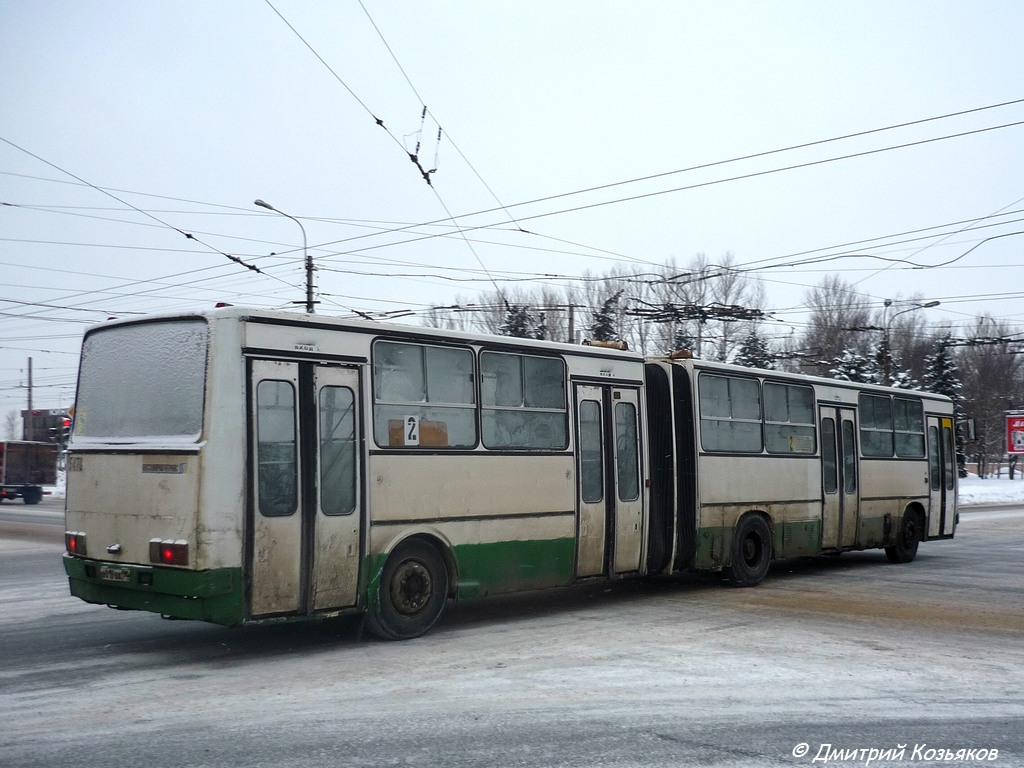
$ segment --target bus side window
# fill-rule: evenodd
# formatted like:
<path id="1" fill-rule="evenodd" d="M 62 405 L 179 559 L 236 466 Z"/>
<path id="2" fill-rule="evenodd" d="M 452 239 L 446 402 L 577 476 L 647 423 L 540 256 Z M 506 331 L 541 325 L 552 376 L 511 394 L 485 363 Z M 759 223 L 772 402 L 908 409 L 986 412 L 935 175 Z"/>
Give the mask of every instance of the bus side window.
<path id="1" fill-rule="evenodd" d="M 616 452 L 618 497 L 620 501 L 634 501 L 639 498 L 639 472 L 638 435 L 636 409 L 632 403 L 619 402 L 615 406 Z"/>
<path id="2" fill-rule="evenodd" d="M 831 418 L 822 418 L 821 423 L 821 440 L 823 484 L 825 493 L 836 493 L 838 489 L 838 479 L 837 448 L 835 426 L 835 421 Z"/>
<path id="3" fill-rule="evenodd" d="M 859 399 L 860 431 L 861 435 L 862 449 L 865 456 L 878 457 L 890 457 L 894 455 L 893 444 L 893 421 L 892 400 L 887 396 L 860 394 Z"/>
<path id="4" fill-rule="evenodd" d="M 761 403 L 759 382 L 755 379 L 714 375 L 702 373 L 699 378 L 700 428 L 702 448 L 707 451 L 760 453 L 762 449 Z"/>
<path id="5" fill-rule="evenodd" d="M 448 347 L 379 340 L 374 345 L 373 375 L 374 379 L 374 435 L 377 445 L 383 447 L 430 448 L 440 447 L 474 447 L 477 441 L 475 392 L 473 375 L 474 363 L 472 349 L 461 347 Z"/>
<path id="6" fill-rule="evenodd" d="M 955 458 L 955 449 L 952 428 L 943 425 L 942 434 L 943 445 L 945 450 L 944 475 L 946 490 L 953 491 L 955 484 L 954 472 Z"/>
<path id="7" fill-rule="evenodd" d="M 896 397 L 893 402 L 894 408 L 895 449 L 896 455 L 902 457 L 923 458 L 925 454 L 925 436 L 923 410 L 923 405 L 920 400 Z"/>
<path id="8" fill-rule="evenodd" d="M 849 494 L 856 493 L 858 484 L 857 475 L 857 456 L 854 424 L 846 419 L 841 422 L 843 454 L 843 477 L 844 493 Z"/>
<path id="9" fill-rule="evenodd" d="M 941 459 L 939 444 L 938 427 L 931 426 L 928 430 L 929 464 L 930 490 L 937 491 L 941 489 L 942 478 Z"/>
<path id="10" fill-rule="evenodd" d="M 600 502 L 604 498 L 603 481 L 604 471 L 602 426 L 601 421 L 601 406 L 597 401 L 585 400 L 579 404 L 579 413 L 580 431 L 579 442 L 581 485 L 581 500 L 587 504 Z"/>
<path id="11" fill-rule="evenodd" d="M 765 431 L 765 447 L 769 453 L 788 454 L 813 454 L 815 450 L 815 434 L 813 418 L 813 389 L 809 387 L 771 382 L 765 382 L 763 386 Z"/>
<path id="12" fill-rule="evenodd" d="M 356 507 L 356 475 L 357 453 L 355 426 L 354 395 L 350 388 L 338 386 L 325 386 L 320 390 L 319 404 L 320 484 L 321 508 L 326 515 L 342 515 L 352 513 Z"/>
<path id="13" fill-rule="evenodd" d="M 295 422 L 296 408 L 294 387 L 288 381 L 264 380 L 257 385 L 256 396 L 256 408 L 258 500 L 259 511 L 265 516 L 288 516 L 294 513 L 297 507 L 297 444 Z"/>
<path id="14" fill-rule="evenodd" d="M 566 402 L 566 370 L 564 362 L 558 358 L 485 351 L 480 356 L 481 374 L 482 435 L 484 447 L 494 449 L 565 449 L 568 445 L 568 412 Z"/>

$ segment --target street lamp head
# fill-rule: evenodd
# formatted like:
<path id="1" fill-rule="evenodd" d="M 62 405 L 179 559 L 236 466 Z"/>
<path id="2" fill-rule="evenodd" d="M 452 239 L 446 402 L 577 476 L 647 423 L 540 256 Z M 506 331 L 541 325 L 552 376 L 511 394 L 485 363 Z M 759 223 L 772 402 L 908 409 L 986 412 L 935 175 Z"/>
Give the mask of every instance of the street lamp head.
<path id="1" fill-rule="evenodd" d="M 940 305 L 942 301 L 934 300 L 921 305 L 921 308 L 932 308 Z"/>
<path id="2" fill-rule="evenodd" d="M 276 210 L 270 204 L 266 202 L 261 199 L 254 200 L 255 205 L 272 211 Z"/>

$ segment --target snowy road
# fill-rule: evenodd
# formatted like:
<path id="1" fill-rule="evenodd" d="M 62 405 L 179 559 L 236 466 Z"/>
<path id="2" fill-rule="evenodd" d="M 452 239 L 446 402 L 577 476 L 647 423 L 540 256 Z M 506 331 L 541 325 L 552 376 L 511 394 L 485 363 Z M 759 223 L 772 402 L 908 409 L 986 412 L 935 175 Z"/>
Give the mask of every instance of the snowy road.
<path id="1" fill-rule="evenodd" d="M 1024 508 L 964 512 L 957 540 L 924 544 L 915 563 L 894 567 L 878 552 L 778 563 L 765 583 L 755 589 L 728 589 L 711 576 L 601 584 L 454 606 L 431 635 L 412 642 L 388 643 L 360 640 L 351 624 L 258 627 L 232 630 L 92 607 L 68 597 L 59 560 L 62 543 L 47 529 L 0 521 L 0 765 L 16 768 L 68 766 L 566 766 L 811 766 L 820 749 L 905 750 L 900 759 L 871 765 L 912 765 L 933 750 L 998 750 L 998 758 L 945 764 L 1024 766 Z M 828 764 L 865 765 L 862 759 Z"/>

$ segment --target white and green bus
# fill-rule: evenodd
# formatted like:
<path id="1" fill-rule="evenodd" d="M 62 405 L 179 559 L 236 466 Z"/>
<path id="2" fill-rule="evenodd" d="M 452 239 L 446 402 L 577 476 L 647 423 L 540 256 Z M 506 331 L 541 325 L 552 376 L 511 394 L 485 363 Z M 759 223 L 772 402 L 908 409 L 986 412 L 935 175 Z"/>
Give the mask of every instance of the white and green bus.
<path id="1" fill-rule="evenodd" d="M 921 541 L 952 537 L 957 523 L 952 402 L 939 396 L 684 359 L 647 359 L 627 351 L 237 308 L 102 323 L 85 333 L 67 467 L 65 566 L 72 594 L 88 602 L 225 624 L 363 614 L 372 633 L 391 640 L 420 636 L 438 621 L 448 600 L 567 585 L 585 580 L 698 570 L 722 571 L 733 585 L 750 586 L 762 581 L 773 559 L 882 547 L 896 563 L 912 560 Z"/>

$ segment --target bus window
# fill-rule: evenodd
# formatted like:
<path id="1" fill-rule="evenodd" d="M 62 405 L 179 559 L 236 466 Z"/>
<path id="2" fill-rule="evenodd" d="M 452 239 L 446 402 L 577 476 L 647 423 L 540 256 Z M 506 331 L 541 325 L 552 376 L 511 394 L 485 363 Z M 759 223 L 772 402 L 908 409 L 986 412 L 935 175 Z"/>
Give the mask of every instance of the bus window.
<path id="1" fill-rule="evenodd" d="M 942 482 L 941 471 L 941 456 L 939 446 L 938 428 L 933 426 L 928 429 L 929 465 L 930 489 L 934 491 L 940 490 Z"/>
<path id="2" fill-rule="evenodd" d="M 704 449 L 710 451 L 759 453 L 762 449 L 760 392 L 758 381 L 754 379 L 703 374 L 699 378 L 700 394 L 699 398 L 701 442 Z"/>
<path id="3" fill-rule="evenodd" d="M 835 421 L 831 418 L 823 418 L 821 422 L 822 460 L 822 468 L 823 484 L 825 493 L 836 493 L 838 489 L 838 475 L 837 448 L 835 428 Z"/>
<path id="4" fill-rule="evenodd" d="M 200 437 L 203 424 L 208 328 L 203 320 L 171 320 L 102 329 L 87 334 L 83 343 L 74 430 L 74 438 L 79 441 L 155 437 L 161 441 L 194 442 Z"/>
<path id="5" fill-rule="evenodd" d="M 579 420 L 580 424 L 579 447 L 581 482 L 581 500 L 587 504 L 600 502 L 603 498 L 603 444 L 600 403 L 592 400 L 583 400 L 579 406 Z"/>
<path id="6" fill-rule="evenodd" d="M 857 490 L 857 458 L 854 427 L 852 422 L 844 419 L 841 424 L 842 432 L 842 449 L 844 494 L 854 494 Z"/>
<path id="7" fill-rule="evenodd" d="M 923 408 L 920 400 L 897 397 L 893 399 L 895 439 L 895 454 L 900 457 L 923 458 L 925 454 L 925 442 Z"/>
<path id="8" fill-rule="evenodd" d="M 952 429 L 948 426 L 943 426 L 942 433 L 942 437 L 944 453 L 944 477 L 946 490 L 950 491 L 954 490 L 955 484 L 954 472 L 955 454 L 953 435 Z"/>
<path id="9" fill-rule="evenodd" d="M 343 515 L 351 513 L 356 508 L 356 471 L 357 449 L 355 438 L 354 397 L 352 390 L 346 387 L 326 386 L 321 389 L 319 398 L 320 482 L 321 509 L 325 515 Z"/>
<path id="10" fill-rule="evenodd" d="M 488 448 L 565 449 L 568 444 L 568 415 L 565 397 L 566 370 L 562 359 L 488 351 L 481 354 L 481 392 L 483 445 Z"/>
<path id="11" fill-rule="evenodd" d="M 633 404 L 619 402 L 615 407 L 616 450 L 618 497 L 620 501 L 635 501 L 639 496 L 639 465 L 636 409 Z"/>
<path id="12" fill-rule="evenodd" d="M 380 447 L 473 447 L 477 441 L 473 379 L 473 353 L 467 348 L 431 346 L 420 344 L 379 341 L 374 345 L 374 437 Z"/>
<path id="13" fill-rule="evenodd" d="M 258 507 L 263 516 L 289 516 L 295 512 L 297 505 L 297 444 L 295 422 L 296 405 L 294 388 L 289 381 L 264 380 L 259 382 L 256 393 L 257 425 L 257 441 Z"/>
<path id="14" fill-rule="evenodd" d="M 813 390 L 809 387 L 769 382 L 765 382 L 763 387 L 765 411 L 765 447 L 769 453 L 813 454 L 815 450 L 815 435 L 813 419 Z"/>
<path id="15" fill-rule="evenodd" d="M 887 396 L 860 394 L 859 401 L 860 428 L 862 447 L 865 456 L 880 457 L 893 457 L 893 423 L 892 400 Z"/>

